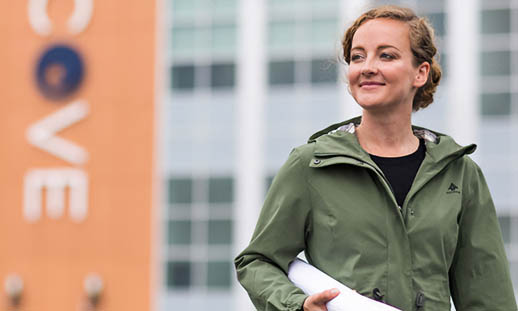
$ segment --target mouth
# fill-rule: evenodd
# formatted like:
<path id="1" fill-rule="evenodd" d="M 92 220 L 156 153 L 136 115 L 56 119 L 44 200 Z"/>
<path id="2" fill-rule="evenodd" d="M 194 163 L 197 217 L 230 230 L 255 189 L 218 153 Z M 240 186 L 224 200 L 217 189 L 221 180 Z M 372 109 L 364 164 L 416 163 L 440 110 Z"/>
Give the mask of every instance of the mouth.
<path id="1" fill-rule="evenodd" d="M 384 86 L 385 84 L 385 83 L 374 81 L 366 81 L 362 82 L 358 85 L 361 87 L 371 88 L 379 86 Z"/>

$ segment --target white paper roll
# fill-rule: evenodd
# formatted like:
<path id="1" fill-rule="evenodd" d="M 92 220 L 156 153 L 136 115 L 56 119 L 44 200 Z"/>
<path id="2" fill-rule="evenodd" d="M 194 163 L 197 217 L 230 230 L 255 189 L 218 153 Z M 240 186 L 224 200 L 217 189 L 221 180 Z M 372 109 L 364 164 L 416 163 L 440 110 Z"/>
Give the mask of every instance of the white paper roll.
<path id="1" fill-rule="evenodd" d="M 288 278 L 298 287 L 302 289 L 308 295 L 316 294 L 328 289 L 336 288 L 340 291 L 339 295 L 326 304 L 328 311 L 356 311 L 360 310 L 365 311 L 401 311 L 401 310 L 371 299 L 361 295 L 337 281 L 311 265 L 297 258 L 289 266 Z"/>

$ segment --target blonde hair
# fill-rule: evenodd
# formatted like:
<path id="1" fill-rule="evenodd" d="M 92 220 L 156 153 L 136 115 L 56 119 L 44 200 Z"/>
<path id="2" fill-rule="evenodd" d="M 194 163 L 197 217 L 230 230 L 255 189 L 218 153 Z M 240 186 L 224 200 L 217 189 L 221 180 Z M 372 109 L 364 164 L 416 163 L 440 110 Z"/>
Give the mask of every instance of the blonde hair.
<path id="1" fill-rule="evenodd" d="M 424 108 L 433 102 L 433 96 L 442 75 L 441 69 L 435 57 L 437 53 L 437 49 L 434 42 L 435 38 L 433 28 L 430 23 L 426 18 L 418 17 L 412 9 L 391 5 L 382 6 L 369 10 L 356 19 L 352 25 L 346 31 L 342 40 L 343 54 L 346 63 L 350 64 L 350 56 L 352 41 L 355 34 L 359 27 L 367 21 L 379 18 L 384 18 L 401 21 L 405 23 L 409 26 L 409 37 L 411 50 L 414 56 L 414 65 L 417 66 L 425 62 L 430 63 L 430 71 L 426 83 L 418 89 L 414 98 L 412 107 L 414 111 Z"/>

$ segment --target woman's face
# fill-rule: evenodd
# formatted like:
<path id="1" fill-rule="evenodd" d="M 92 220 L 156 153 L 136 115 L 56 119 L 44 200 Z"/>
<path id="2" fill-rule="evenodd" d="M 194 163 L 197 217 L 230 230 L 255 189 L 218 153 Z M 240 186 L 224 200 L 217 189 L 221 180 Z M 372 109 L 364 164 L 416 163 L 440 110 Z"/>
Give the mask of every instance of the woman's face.
<path id="1" fill-rule="evenodd" d="M 400 21 L 388 19 L 374 19 L 366 22 L 358 28 L 352 40 L 348 78 L 352 95 L 363 109 L 380 111 L 393 108 L 399 105 L 410 105 L 406 108 L 411 110 L 413 98 L 417 89 L 425 83 L 428 75 L 429 63 L 424 63 L 417 67 L 413 63 L 414 57 L 411 51 L 408 25 Z"/>

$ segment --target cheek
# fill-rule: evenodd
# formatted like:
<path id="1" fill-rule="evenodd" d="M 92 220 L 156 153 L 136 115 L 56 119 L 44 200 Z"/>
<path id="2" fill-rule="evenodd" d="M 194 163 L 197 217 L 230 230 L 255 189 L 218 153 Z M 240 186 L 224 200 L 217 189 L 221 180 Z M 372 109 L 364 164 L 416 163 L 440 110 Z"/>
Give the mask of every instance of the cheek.
<path id="1" fill-rule="evenodd" d="M 387 81 L 391 82 L 395 82 L 403 84 L 411 84 L 413 81 L 416 73 L 407 66 L 399 65 L 401 66 L 387 66 L 387 67 L 383 69 L 384 76 Z"/>
<path id="2" fill-rule="evenodd" d="M 357 81 L 358 81 L 359 74 L 359 70 L 355 67 L 357 66 L 349 66 L 347 73 L 347 78 L 351 86 Z"/>

